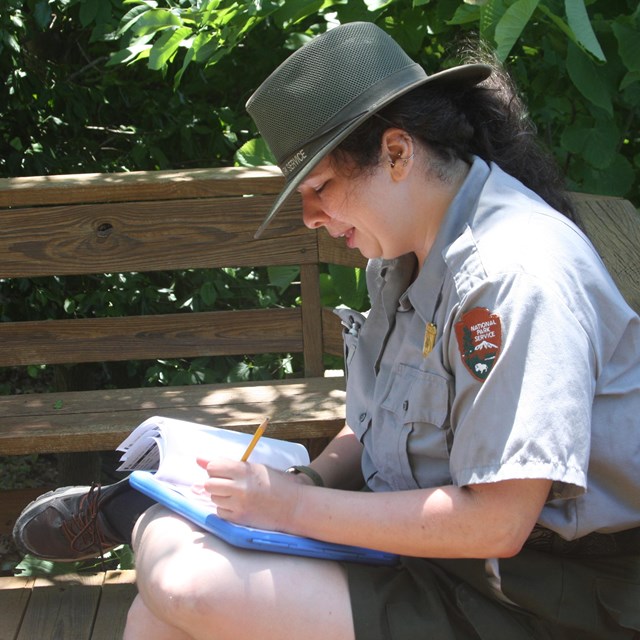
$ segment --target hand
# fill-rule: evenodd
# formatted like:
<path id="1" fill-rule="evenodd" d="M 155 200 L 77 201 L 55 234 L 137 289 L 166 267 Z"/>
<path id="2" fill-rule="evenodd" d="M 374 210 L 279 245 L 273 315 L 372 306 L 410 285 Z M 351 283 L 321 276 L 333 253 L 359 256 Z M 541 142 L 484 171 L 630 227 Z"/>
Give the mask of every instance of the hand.
<path id="1" fill-rule="evenodd" d="M 198 464 L 207 471 L 209 478 L 204 484 L 204 490 L 211 495 L 211 499 L 217 508 L 217 514 L 224 519 L 236 523 L 273 530 L 286 531 L 300 497 L 302 485 L 295 477 L 259 464 L 237 461 L 224 458 L 216 458 L 210 460 L 198 459 Z"/>

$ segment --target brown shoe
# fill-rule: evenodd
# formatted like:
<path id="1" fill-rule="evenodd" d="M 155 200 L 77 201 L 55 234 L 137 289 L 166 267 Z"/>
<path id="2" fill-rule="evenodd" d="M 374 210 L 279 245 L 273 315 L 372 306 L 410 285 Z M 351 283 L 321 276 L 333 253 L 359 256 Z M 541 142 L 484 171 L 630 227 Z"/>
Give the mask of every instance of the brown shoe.
<path id="1" fill-rule="evenodd" d="M 109 525 L 101 509 L 101 505 L 110 497 L 111 491 L 117 485 L 110 485 L 103 488 L 98 483 L 88 487 L 64 487 L 47 493 L 41 496 L 26 507 L 16 521 L 13 532 L 14 544 L 23 555 L 29 554 L 44 559 L 60 562 L 72 562 L 99 557 L 106 552 L 126 542 Z"/>

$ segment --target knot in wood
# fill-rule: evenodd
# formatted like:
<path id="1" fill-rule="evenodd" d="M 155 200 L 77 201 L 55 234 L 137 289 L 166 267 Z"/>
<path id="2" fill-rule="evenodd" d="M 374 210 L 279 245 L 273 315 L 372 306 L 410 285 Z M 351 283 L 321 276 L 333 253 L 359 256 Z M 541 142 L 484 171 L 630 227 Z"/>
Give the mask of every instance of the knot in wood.
<path id="1" fill-rule="evenodd" d="M 109 237 L 113 230 L 113 226 L 110 222 L 105 222 L 98 225 L 96 231 L 97 236 L 99 240 L 103 240 Z"/>

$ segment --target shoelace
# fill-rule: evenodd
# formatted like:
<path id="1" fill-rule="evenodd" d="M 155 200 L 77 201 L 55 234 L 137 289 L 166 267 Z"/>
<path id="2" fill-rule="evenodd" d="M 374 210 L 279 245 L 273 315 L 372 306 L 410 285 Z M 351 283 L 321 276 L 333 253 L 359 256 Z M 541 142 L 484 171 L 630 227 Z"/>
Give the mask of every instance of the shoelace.
<path id="1" fill-rule="evenodd" d="M 100 483 L 93 483 L 86 495 L 81 498 L 77 512 L 68 520 L 62 523 L 62 531 L 67 538 L 73 550 L 82 553 L 86 551 L 95 549 L 100 555 L 101 560 L 104 564 L 103 549 L 109 545 L 96 522 L 99 512 L 101 489 Z"/>

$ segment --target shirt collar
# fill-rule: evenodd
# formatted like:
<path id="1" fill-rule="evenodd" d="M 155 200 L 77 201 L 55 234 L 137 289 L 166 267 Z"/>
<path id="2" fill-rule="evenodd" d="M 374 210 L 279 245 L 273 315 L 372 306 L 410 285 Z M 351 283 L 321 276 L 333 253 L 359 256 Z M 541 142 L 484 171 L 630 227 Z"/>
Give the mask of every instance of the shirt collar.
<path id="1" fill-rule="evenodd" d="M 444 253 L 448 246 L 457 239 L 474 215 L 482 189 L 490 174 L 490 167 L 485 161 L 475 156 L 472 165 L 461 187 L 451 203 L 446 213 L 433 245 L 417 278 L 409 288 L 407 292 L 411 304 L 425 322 L 431 321 L 434 309 L 435 299 L 441 289 L 446 273 L 446 264 L 444 260 Z"/>

